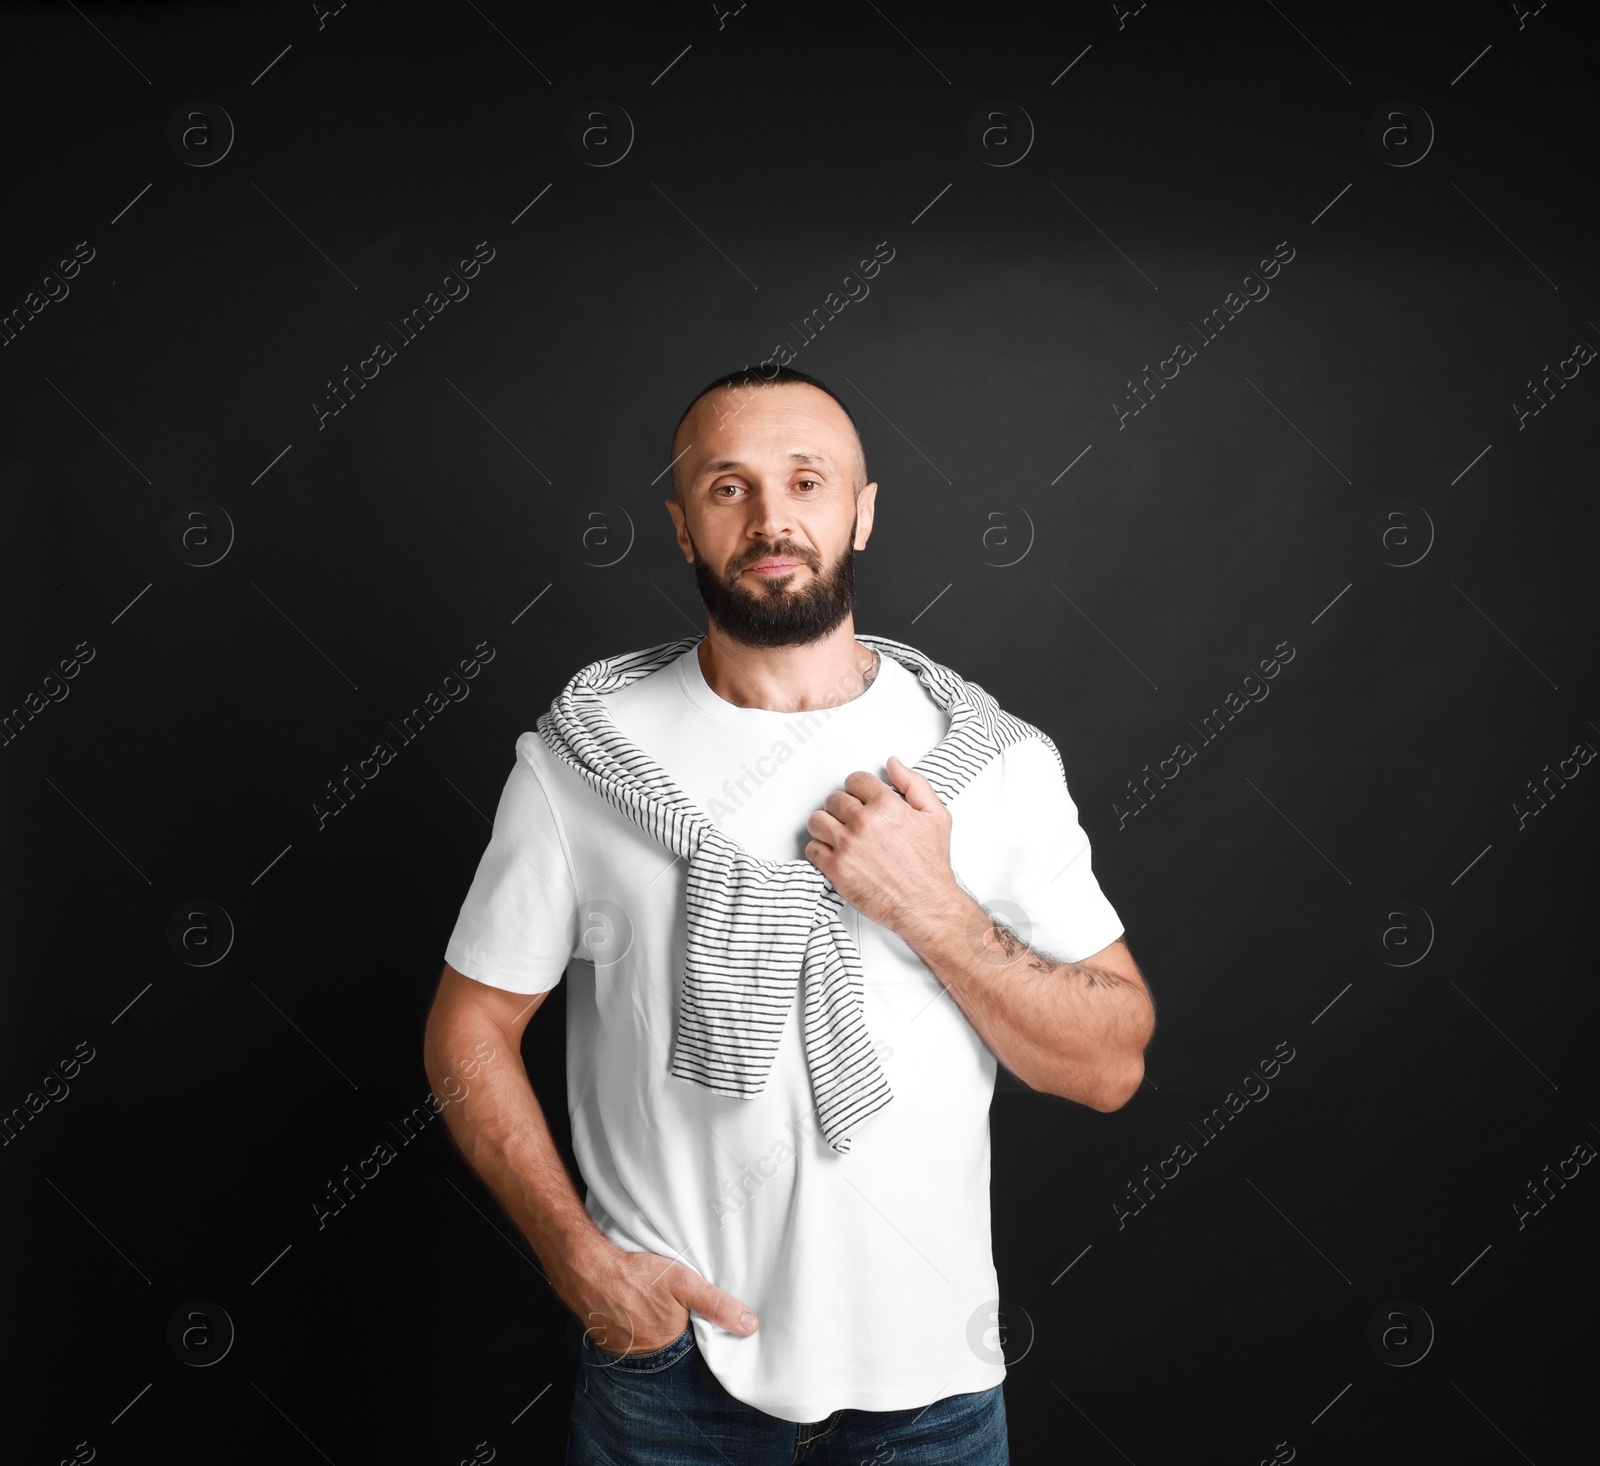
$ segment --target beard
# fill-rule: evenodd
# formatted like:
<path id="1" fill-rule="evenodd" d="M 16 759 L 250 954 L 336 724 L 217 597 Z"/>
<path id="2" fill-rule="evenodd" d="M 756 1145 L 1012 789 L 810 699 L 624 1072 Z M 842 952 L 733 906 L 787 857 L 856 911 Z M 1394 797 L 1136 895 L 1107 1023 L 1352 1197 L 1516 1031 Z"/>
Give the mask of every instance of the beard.
<path id="1" fill-rule="evenodd" d="M 691 537 L 697 586 L 708 615 L 722 633 L 737 642 L 762 648 L 813 644 L 832 632 L 853 609 L 854 592 L 853 567 L 856 526 L 855 518 L 844 551 L 833 565 L 820 572 L 815 555 L 795 545 L 778 544 L 756 548 L 742 554 L 722 577 L 702 558 Z M 784 558 L 799 560 L 813 572 L 801 590 L 767 580 L 747 585 L 742 572 L 759 559 Z"/>

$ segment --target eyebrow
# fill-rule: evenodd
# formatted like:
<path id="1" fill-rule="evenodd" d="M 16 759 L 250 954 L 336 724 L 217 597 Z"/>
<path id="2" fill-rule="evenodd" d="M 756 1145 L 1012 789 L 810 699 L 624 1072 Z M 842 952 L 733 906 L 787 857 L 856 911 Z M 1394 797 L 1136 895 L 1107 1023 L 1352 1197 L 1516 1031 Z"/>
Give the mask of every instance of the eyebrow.
<path id="1" fill-rule="evenodd" d="M 789 454 L 788 459 L 795 463 L 820 466 L 829 469 L 833 468 L 831 462 L 825 455 L 796 451 Z M 739 461 L 726 459 L 707 465 L 702 472 L 702 476 L 741 469 L 745 466 Z"/>

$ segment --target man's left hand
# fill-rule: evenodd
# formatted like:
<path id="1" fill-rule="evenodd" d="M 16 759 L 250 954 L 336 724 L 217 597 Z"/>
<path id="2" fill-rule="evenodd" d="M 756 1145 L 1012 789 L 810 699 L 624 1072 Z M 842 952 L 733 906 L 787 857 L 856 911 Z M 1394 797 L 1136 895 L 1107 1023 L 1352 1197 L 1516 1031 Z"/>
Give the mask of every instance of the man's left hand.
<path id="1" fill-rule="evenodd" d="M 961 893 L 949 860 L 951 816 L 926 778 L 893 755 L 886 764 L 893 786 L 865 771 L 854 771 L 805 824 L 812 837 L 803 855 L 828 878 L 843 899 L 869 918 L 905 938 Z"/>

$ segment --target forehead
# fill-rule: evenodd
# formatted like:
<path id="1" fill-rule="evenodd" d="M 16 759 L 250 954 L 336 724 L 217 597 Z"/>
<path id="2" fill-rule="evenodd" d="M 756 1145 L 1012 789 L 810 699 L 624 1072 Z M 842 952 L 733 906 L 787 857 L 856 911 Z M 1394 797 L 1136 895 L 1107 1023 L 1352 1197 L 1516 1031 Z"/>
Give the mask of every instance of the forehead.
<path id="1" fill-rule="evenodd" d="M 710 466 L 746 455 L 797 462 L 815 461 L 819 467 L 847 464 L 855 454 L 854 432 L 843 410 L 826 394 L 806 384 L 793 383 L 737 389 L 721 388 L 703 396 L 681 426 L 678 437 L 692 445 L 684 458 L 691 475 L 710 470 Z"/>

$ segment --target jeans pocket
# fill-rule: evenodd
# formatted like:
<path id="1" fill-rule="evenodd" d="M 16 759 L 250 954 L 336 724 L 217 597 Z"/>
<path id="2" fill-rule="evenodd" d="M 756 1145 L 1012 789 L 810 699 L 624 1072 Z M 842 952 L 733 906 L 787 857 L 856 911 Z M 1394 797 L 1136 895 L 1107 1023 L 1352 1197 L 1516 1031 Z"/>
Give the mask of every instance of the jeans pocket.
<path id="1" fill-rule="evenodd" d="M 655 1350 L 641 1353 L 625 1354 L 602 1349 L 585 1334 L 582 1344 L 584 1363 L 604 1369 L 629 1374 L 653 1374 L 670 1367 L 685 1355 L 695 1342 L 692 1319 L 680 1335 L 670 1343 Z"/>

